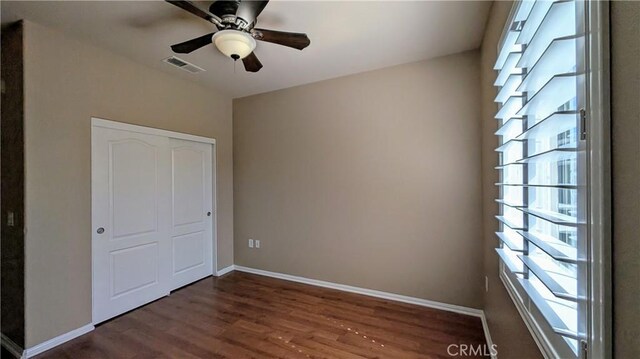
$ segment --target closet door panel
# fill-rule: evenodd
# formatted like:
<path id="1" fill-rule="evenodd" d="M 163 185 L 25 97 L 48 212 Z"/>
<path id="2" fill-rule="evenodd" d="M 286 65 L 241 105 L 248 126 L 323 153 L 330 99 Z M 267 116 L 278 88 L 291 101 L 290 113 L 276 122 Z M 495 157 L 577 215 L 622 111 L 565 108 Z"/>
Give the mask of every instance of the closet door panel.
<path id="1" fill-rule="evenodd" d="M 166 264 L 170 251 L 170 237 L 168 221 L 170 217 L 170 183 L 169 142 L 167 138 L 99 127 L 92 130 L 92 152 L 93 292 L 94 324 L 103 321 L 168 294 L 169 288 L 169 271 Z"/>
<path id="2" fill-rule="evenodd" d="M 172 209 L 172 271 L 171 288 L 175 289 L 212 274 L 212 220 L 213 216 L 212 199 L 212 146 L 208 144 L 183 140 L 171 139 L 171 155 L 172 181 L 171 185 Z"/>

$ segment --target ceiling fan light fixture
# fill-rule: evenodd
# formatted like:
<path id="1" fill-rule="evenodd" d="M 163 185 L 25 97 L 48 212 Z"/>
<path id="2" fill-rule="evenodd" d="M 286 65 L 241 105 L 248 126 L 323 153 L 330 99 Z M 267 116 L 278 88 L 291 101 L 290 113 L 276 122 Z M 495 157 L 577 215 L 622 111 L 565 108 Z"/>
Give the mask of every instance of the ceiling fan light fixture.
<path id="1" fill-rule="evenodd" d="M 256 40 L 250 35 L 248 33 L 236 30 L 223 30 L 218 32 L 217 32 L 212 36 L 212 40 L 219 51 L 225 55 L 235 60 L 244 58 L 253 52 L 256 46 Z"/>

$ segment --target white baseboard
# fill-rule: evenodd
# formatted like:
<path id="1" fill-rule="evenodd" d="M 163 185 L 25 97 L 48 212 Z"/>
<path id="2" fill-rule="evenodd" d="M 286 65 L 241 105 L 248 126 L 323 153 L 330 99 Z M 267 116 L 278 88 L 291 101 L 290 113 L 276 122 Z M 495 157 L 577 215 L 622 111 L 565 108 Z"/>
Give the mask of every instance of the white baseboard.
<path id="1" fill-rule="evenodd" d="M 91 331 L 96 328 L 91 323 L 79 328 L 78 328 L 66 333 L 56 337 L 34 346 L 25 350 L 24 355 L 25 358 L 30 358 L 53 348 L 66 342 L 78 337 Z"/>
<path id="2" fill-rule="evenodd" d="M 228 273 L 233 271 L 235 268 L 234 264 L 229 266 L 224 268 L 216 271 L 215 276 L 218 277 L 222 276 Z"/>
<path id="3" fill-rule="evenodd" d="M 23 349 L 11 339 L 4 334 L 5 333 L 0 333 L 0 342 L 2 346 L 3 347 L 13 355 L 17 358 L 22 358 L 23 354 Z"/>
<path id="4" fill-rule="evenodd" d="M 494 353 L 493 348 L 494 348 L 494 344 L 491 337 L 487 320 L 484 312 L 483 311 L 481 318 L 482 325 L 484 334 L 485 334 L 485 339 L 487 343 L 487 345 L 491 354 L 492 359 L 497 359 L 497 353 L 498 352 Z"/>
<path id="5" fill-rule="evenodd" d="M 482 317 L 483 311 L 479 309 L 450 304 L 397 294 L 375 290 L 347 285 L 324 281 L 285 274 L 257 269 L 240 266 L 235 266 L 235 270 L 297 282 L 316 286 L 328 288 L 385 299 L 437 309 L 478 317 Z"/>

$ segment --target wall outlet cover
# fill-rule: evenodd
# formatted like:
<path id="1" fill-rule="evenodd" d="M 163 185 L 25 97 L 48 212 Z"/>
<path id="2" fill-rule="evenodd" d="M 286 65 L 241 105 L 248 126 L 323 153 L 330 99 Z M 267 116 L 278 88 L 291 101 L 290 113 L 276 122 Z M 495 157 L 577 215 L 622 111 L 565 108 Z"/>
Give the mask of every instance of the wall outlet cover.
<path id="1" fill-rule="evenodd" d="M 252 239 L 250 239 L 249 238 L 248 243 L 249 248 L 254 248 L 254 240 Z"/>

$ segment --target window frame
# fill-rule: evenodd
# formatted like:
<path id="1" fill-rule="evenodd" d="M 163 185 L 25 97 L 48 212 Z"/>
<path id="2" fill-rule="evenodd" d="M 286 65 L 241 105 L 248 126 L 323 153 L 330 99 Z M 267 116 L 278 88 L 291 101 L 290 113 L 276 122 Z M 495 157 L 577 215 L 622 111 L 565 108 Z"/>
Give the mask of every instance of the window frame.
<path id="1" fill-rule="evenodd" d="M 578 95 L 578 108 L 584 108 L 584 115 L 578 130 L 586 133 L 585 146 L 578 151 L 578 156 L 584 156 L 585 169 L 578 173 L 586 182 L 586 189 L 583 197 L 579 198 L 585 207 L 582 215 L 588 224 L 579 235 L 586 239 L 585 244 L 588 261 L 582 269 L 587 279 L 587 291 L 588 297 L 583 307 L 577 313 L 586 324 L 587 330 L 585 340 L 579 342 L 578 358 L 612 358 L 611 257 L 611 193 L 610 132 L 609 5 L 608 1 L 575 0 L 578 11 L 577 26 L 585 28 L 585 93 Z M 508 293 L 545 358 L 565 357 L 555 349 L 564 348 L 558 341 L 564 339 L 553 332 L 542 315 L 530 301 L 529 296 L 518 283 L 516 276 L 510 272 L 503 261 L 499 259 L 500 265 L 500 277 Z M 513 5 L 504 28 L 497 50 L 499 54 L 522 0 L 517 0 Z"/>

